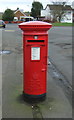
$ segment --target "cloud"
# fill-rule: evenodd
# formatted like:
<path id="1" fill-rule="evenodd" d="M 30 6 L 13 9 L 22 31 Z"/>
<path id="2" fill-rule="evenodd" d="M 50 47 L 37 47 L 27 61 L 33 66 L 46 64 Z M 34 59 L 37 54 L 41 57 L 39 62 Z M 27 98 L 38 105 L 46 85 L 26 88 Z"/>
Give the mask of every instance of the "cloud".
<path id="1" fill-rule="evenodd" d="M 0 4 L 1 8 L 0 6 L 0 11 L 5 11 L 5 9 L 9 8 L 13 10 L 15 10 L 18 6 L 20 9 L 29 10 L 30 12 L 32 1 L 34 0 L 0 0 Z"/>
<path id="2" fill-rule="evenodd" d="M 0 0 L 0 4 L 1 8 L 0 6 L 0 12 L 5 11 L 5 9 L 9 8 L 13 10 L 15 10 L 18 6 L 20 9 L 24 9 L 24 11 L 30 11 L 32 6 L 32 3 L 34 0 Z M 44 8 L 46 7 L 46 5 L 51 3 L 51 1 L 58 1 L 56 0 L 35 0 L 40 2 L 41 2 Z M 74 1 L 74 0 L 69 0 L 67 1 L 71 3 L 73 2 L 71 1 Z M 61 1 L 62 0 L 60 0 L 60 1 Z M 67 0 L 65 0 L 65 1 L 66 1 Z"/>

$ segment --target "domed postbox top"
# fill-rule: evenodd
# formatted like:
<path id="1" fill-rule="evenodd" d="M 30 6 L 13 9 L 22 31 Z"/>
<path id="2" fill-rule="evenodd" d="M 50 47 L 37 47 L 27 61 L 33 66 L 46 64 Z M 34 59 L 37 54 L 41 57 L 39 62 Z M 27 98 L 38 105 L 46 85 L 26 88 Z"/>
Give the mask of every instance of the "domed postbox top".
<path id="1" fill-rule="evenodd" d="M 38 21 L 30 21 L 28 22 L 24 22 L 20 24 L 19 23 L 19 28 L 21 28 L 21 30 L 26 31 L 45 31 L 49 30 L 52 26 L 53 25 L 46 22 Z"/>

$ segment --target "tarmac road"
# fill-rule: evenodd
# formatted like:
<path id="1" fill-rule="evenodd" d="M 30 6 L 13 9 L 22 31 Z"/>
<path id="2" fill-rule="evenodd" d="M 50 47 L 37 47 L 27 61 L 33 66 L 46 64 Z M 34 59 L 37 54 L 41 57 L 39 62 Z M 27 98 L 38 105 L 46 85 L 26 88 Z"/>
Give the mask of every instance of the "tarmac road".
<path id="1" fill-rule="evenodd" d="M 55 81 L 58 79 L 54 79 L 54 78 L 51 73 L 50 67 L 49 66 L 47 85 L 47 98 L 44 102 L 40 102 L 36 104 L 30 104 L 26 102 L 22 99 L 23 81 L 23 64 L 22 60 L 23 56 L 22 51 L 22 31 L 18 28 L 17 24 L 8 24 L 6 28 L 2 30 L 2 50 L 5 51 L 5 50 L 11 52 L 8 54 L 3 53 L 2 56 L 2 118 L 42 118 L 40 119 L 49 118 L 70 118 L 68 119 L 72 118 L 72 107 L 67 96 L 66 97 L 65 92 L 60 85 L 61 84 Z M 67 57 L 67 56 L 71 56 L 71 30 L 70 26 L 69 29 L 66 27 L 53 27 L 49 32 L 49 58 L 51 61 L 55 66 L 56 69 L 57 67 L 60 72 L 61 70 L 62 75 L 66 76 L 65 78 L 67 78 L 68 76 L 65 75 L 68 74 L 69 76 L 68 81 L 71 83 L 71 57 Z M 62 42 L 66 44 L 66 43 L 70 42 L 68 45 L 69 47 L 68 51 L 65 50 L 59 46 L 60 42 L 61 44 Z M 63 46 L 63 44 L 62 43 L 62 47 L 65 47 L 67 46 Z M 71 96 L 70 94 L 69 98 Z M 66 62 L 67 59 L 67 64 Z M 65 33 L 65 37 L 64 35 Z M 1 92 L 1 88 L 0 90 Z M 69 54 L 66 54 L 67 53 Z M 68 66 L 65 66 L 66 65 Z"/>

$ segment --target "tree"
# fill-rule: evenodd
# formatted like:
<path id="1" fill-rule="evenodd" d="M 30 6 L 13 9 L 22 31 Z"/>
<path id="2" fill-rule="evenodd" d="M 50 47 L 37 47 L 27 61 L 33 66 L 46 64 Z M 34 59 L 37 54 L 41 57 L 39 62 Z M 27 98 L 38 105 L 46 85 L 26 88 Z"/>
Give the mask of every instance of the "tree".
<path id="1" fill-rule="evenodd" d="M 32 4 L 31 15 L 32 16 L 36 18 L 40 17 L 41 11 L 42 8 L 43 10 L 43 5 L 39 2 L 38 1 L 34 1 Z"/>
<path id="2" fill-rule="evenodd" d="M 52 13 L 53 17 L 53 21 L 57 21 L 57 17 L 59 22 L 60 22 L 62 17 L 66 11 L 66 5 L 67 1 L 61 1 L 63 2 L 60 1 L 59 3 L 59 0 L 57 1 L 52 1 L 52 2 L 54 6 L 54 8 L 51 13 Z"/>
<path id="3" fill-rule="evenodd" d="M 14 18 L 14 12 L 10 9 L 6 9 L 4 13 L 3 14 L 2 19 L 5 21 L 12 21 Z"/>

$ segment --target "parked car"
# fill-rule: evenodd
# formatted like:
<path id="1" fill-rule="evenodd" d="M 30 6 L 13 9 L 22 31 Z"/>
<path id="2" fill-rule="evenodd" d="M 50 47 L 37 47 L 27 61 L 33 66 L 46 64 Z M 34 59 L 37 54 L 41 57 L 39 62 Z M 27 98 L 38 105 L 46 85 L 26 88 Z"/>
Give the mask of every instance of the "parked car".
<path id="1" fill-rule="evenodd" d="M 0 20 L 0 27 L 4 27 L 4 29 L 6 25 L 4 21 L 2 20 Z"/>
<path id="2" fill-rule="evenodd" d="M 26 16 L 28 17 L 23 17 L 22 16 L 21 21 L 25 22 L 29 21 L 33 21 L 34 18 L 30 16 Z"/>

